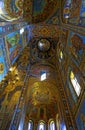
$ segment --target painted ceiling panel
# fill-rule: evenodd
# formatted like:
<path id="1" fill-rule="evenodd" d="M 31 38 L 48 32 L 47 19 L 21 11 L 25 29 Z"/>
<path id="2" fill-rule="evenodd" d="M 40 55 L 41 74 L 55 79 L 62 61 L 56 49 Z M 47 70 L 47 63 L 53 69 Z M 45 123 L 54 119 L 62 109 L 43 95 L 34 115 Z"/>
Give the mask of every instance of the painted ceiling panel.
<path id="1" fill-rule="evenodd" d="M 51 16 L 49 15 L 52 15 L 56 9 L 57 5 L 58 5 L 58 1 L 56 0 L 55 1 L 51 0 L 40 0 L 36 1 L 38 0 L 33 0 L 33 10 L 32 14 L 33 18 L 32 16 L 32 21 L 33 23 L 42 22 L 46 20 Z"/>
<path id="2" fill-rule="evenodd" d="M 0 18 L 6 21 L 11 21 L 19 19 L 21 16 L 22 18 L 23 9 L 22 11 L 23 1 L 21 0 L 6 0 L 2 1 L 2 0 L 0 2 Z"/>
<path id="3" fill-rule="evenodd" d="M 47 2 L 47 0 L 33 0 L 33 15 L 36 16 L 38 14 L 43 12 Z"/>

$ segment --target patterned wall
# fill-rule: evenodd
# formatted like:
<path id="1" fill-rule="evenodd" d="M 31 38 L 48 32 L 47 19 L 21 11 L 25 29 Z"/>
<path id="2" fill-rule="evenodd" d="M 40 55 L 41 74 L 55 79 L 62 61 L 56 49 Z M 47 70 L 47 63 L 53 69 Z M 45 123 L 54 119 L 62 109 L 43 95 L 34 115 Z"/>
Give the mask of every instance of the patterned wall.
<path id="1" fill-rule="evenodd" d="M 49 16 L 51 16 L 54 12 L 56 9 L 58 5 L 58 1 L 56 0 L 55 1 L 49 0 L 41 0 L 43 1 L 40 0 L 36 1 L 38 0 L 33 0 L 33 13 L 32 11 L 33 18 L 32 19 L 33 23 L 42 22 L 49 18 Z"/>
<path id="2" fill-rule="evenodd" d="M 24 85 L 24 81 L 27 71 L 27 69 L 29 65 L 29 47 L 27 46 L 23 51 L 23 55 L 20 55 L 20 58 L 18 58 L 17 63 L 16 61 L 12 67 L 13 70 L 8 72 L 7 76 L 6 76 L 4 81 L 1 82 L 0 87 L 0 128 L 3 129 L 1 128 L 6 129 L 6 128 L 8 129 L 14 113 L 16 109 L 16 107 L 17 105 L 21 94 L 22 88 Z M 18 112 L 20 112 L 21 107 L 20 109 L 19 107 Z"/>
<path id="3" fill-rule="evenodd" d="M 76 116 L 76 122 L 78 130 L 84 130 L 85 128 L 85 93 L 84 96 L 81 102 L 81 105 L 79 107 L 78 112 Z"/>
<path id="4" fill-rule="evenodd" d="M 19 31 L 15 31 L 17 32 L 14 32 L 10 34 L 8 34 L 5 38 L 7 48 L 9 56 L 10 63 L 13 64 L 15 61 L 17 57 L 22 49 L 22 39 Z"/>
<path id="5" fill-rule="evenodd" d="M 77 112 L 80 99 L 81 99 L 84 89 L 85 84 L 84 82 L 84 78 L 83 78 L 85 75 L 85 66 L 84 68 L 85 61 L 85 57 L 84 59 L 85 53 L 85 37 L 83 33 L 83 35 L 76 32 L 74 32 L 63 29 L 61 32 L 62 32 L 60 36 L 60 40 L 58 44 L 57 49 L 58 52 L 57 53 L 59 57 L 58 58 L 60 57 L 59 53 L 61 50 L 63 54 L 63 58 L 60 60 L 59 61 L 59 67 L 61 71 L 62 75 L 63 78 L 62 78 L 65 88 L 66 93 L 71 110 L 75 116 L 76 111 Z M 81 92 L 79 97 L 77 96 L 75 91 L 74 90 L 72 83 L 71 84 L 70 73 L 72 71 L 73 71 L 78 82 L 81 87 Z M 75 111 L 74 109 L 75 107 Z"/>
<path id="6" fill-rule="evenodd" d="M 47 21 L 46 19 L 46 23 L 49 24 L 55 24 L 59 25 L 60 23 L 60 9 L 59 8 L 57 9 L 56 10 L 52 15 L 52 17 L 51 15 Z"/>
<path id="7" fill-rule="evenodd" d="M 1 63 L 0 68 L 1 72 L 0 81 L 1 81 L 8 71 L 11 66 L 12 65 L 13 65 L 15 61 L 16 61 L 19 56 L 21 52 L 26 46 L 28 43 L 30 39 L 29 26 L 27 27 L 22 28 L 24 29 L 23 33 L 20 34 L 20 30 L 14 31 L 16 32 L 11 32 L 7 35 L 7 33 L 4 37 L 1 32 L 1 35 L 3 36 L 3 38 L 0 38 L 0 44 L 1 42 L 0 47 L 0 61 Z M 4 29 L 5 32 L 7 27 L 7 29 L 8 29 L 8 28 L 9 26 L 2 26 L 1 30 L 2 32 L 3 27 Z M 6 31 L 10 32 L 9 31 L 10 31 L 11 27 L 11 25 L 9 30 Z M 1 70 L 2 68 L 3 70 L 3 71 Z M 3 66 L 2 64 L 3 61 Z"/>
<path id="8" fill-rule="evenodd" d="M 2 1 L 2 0 L 0 2 L 1 8 L 0 6 L 2 15 L 0 15 L 0 18 L 7 21 L 11 21 L 19 19 L 21 17 L 22 17 L 23 12 L 22 7 L 23 9 L 23 1 L 21 0 L 6 0 Z"/>
<path id="9" fill-rule="evenodd" d="M 31 38 L 36 37 L 50 37 L 56 39 L 60 36 L 59 35 L 60 30 L 58 26 L 52 25 L 48 26 L 50 25 L 32 25 L 34 26 L 30 26 L 30 30 Z"/>
<path id="10" fill-rule="evenodd" d="M 0 81 L 3 79 L 6 74 L 8 70 L 8 66 L 6 53 L 4 39 L 2 38 L 0 38 Z"/>
<path id="11" fill-rule="evenodd" d="M 85 0 L 74 0 L 76 1 L 72 0 L 66 0 L 65 5 L 64 3 L 63 16 L 65 19 L 69 19 L 67 20 L 68 22 L 68 24 L 76 25 L 81 26 L 85 26 Z"/>
<path id="12" fill-rule="evenodd" d="M 79 34 L 72 32 L 70 32 L 68 38 L 68 42 L 69 50 L 72 56 L 72 58 L 77 65 L 81 65 L 80 64 L 82 61 L 84 55 L 85 47 L 85 36 L 83 36 Z"/>

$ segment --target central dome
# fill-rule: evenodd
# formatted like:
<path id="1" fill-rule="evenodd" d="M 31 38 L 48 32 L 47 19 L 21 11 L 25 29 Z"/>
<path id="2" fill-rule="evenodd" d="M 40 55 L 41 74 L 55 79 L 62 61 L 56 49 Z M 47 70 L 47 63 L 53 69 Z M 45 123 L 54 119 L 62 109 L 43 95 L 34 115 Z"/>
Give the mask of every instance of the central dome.
<path id="1" fill-rule="evenodd" d="M 39 50 L 44 52 L 49 50 L 50 48 L 50 42 L 46 39 L 42 39 L 38 42 L 38 46 Z"/>

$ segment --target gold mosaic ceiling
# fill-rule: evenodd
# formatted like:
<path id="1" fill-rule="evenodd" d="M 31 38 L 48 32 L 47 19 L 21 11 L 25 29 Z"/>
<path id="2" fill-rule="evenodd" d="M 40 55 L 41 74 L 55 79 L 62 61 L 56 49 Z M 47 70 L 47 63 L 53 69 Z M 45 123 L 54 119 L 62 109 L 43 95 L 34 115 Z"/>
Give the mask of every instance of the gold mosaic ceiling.
<path id="1" fill-rule="evenodd" d="M 41 119 L 47 121 L 51 118 L 55 118 L 57 113 L 59 112 L 58 107 L 60 100 L 57 87 L 56 79 L 56 75 L 55 59 L 54 60 L 56 53 L 55 55 L 56 44 L 52 38 L 42 38 L 38 37 L 38 38 L 30 43 L 31 51 L 30 50 L 31 60 L 30 77 L 29 77 L 27 85 L 28 87 L 26 97 L 26 103 L 27 107 L 25 119 L 27 122 L 30 119 L 36 120 L 37 121 Z M 46 78 L 42 81 L 41 78 L 43 72 L 47 73 L 46 74 Z M 43 43 L 44 41 L 45 43 L 45 44 Z"/>
<path id="2" fill-rule="evenodd" d="M 23 3 L 24 7 L 23 10 L 24 8 L 24 19 L 28 21 L 32 21 L 30 22 L 35 23 L 46 21 L 48 18 L 49 20 L 49 17 L 53 15 L 55 11 L 59 8 L 60 0 L 32 0 L 34 1 L 28 0 L 24 0 L 24 5 Z"/>
<path id="3" fill-rule="evenodd" d="M 55 81 L 53 76 L 51 75 L 54 75 L 54 70 L 55 72 L 53 65 L 54 67 L 55 61 L 55 50 L 56 46 L 53 45 L 56 44 L 52 41 L 51 40 L 51 44 L 47 43 L 50 46 L 48 47 L 44 45 L 46 44 L 42 44 L 44 48 L 45 51 L 41 51 L 44 49 L 41 49 L 39 45 L 38 49 L 36 45 L 35 47 L 31 49 L 36 52 L 36 55 L 32 52 L 33 55 L 35 55 L 35 57 L 30 57 L 32 58 L 32 62 L 34 65 L 36 61 L 38 64 L 34 67 L 34 71 L 35 71 L 35 67 L 37 67 L 36 68 L 40 66 L 39 74 L 43 69 L 46 71 L 48 69 L 48 75 L 49 75 L 46 81 L 41 82 L 39 78 L 41 78 L 38 76 L 34 77 L 32 76 L 29 80 L 28 84 L 28 88 L 26 100 L 26 104 L 27 104 L 29 109 L 27 109 L 26 118 L 27 120 L 31 118 L 32 118 L 36 119 L 36 115 L 38 115 L 38 112 L 42 109 L 45 111 L 41 112 L 40 113 L 39 118 L 43 120 L 43 116 L 41 115 L 45 115 L 46 119 L 46 120 L 52 118 L 50 117 L 55 117 L 58 112 L 58 108 L 59 98 L 58 92 L 56 86 L 56 81 Z M 59 1 L 57 0 L 32 0 L 34 1 L 28 0 L 24 0 L 23 7 L 24 10 L 23 11 L 24 19 L 28 21 L 29 22 L 37 23 L 39 22 L 43 22 L 49 19 L 52 14 L 56 11 L 59 6 Z M 11 80 L 11 82 L 9 82 L 5 88 L 5 90 L 3 93 L 3 95 L 8 93 L 9 91 L 9 95 L 11 95 L 15 92 L 19 85 L 20 86 L 22 87 L 23 83 L 24 82 L 20 82 L 23 81 L 26 74 L 26 69 L 24 69 L 27 65 L 28 64 L 30 63 L 28 59 L 29 55 L 24 61 L 24 55 L 26 55 L 25 57 L 27 56 L 29 51 L 25 51 L 21 57 L 17 62 L 18 66 L 18 69 L 19 81 L 15 81 L 16 74 L 12 76 L 10 77 L 9 74 L 7 78 Z M 58 41 L 59 33 L 59 29 L 54 27 L 53 27 L 51 32 L 50 30 L 50 25 L 49 27 L 47 26 L 48 27 L 43 27 L 35 28 L 33 31 L 34 36 L 36 32 L 36 29 L 38 29 L 38 36 L 39 38 L 39 35 L 50 37 L 48 36 L 52 35 L 50 36 L 58 39 L 55 41 Z M 51 65 L 53 64 L 52 68 L 53 70 L 52 72 L 51 70 Z M 13 85 L 14 80 L 16 85 Z M 12 75 L 12 72 L 8 73 L 11 75 Z M 44 63 L 46 63 L 46 66 L 44 66 Z M 22 69 L 20 71 L 20 68 L 24 68 Z M 37 56 L 38 53 L 39 56 Z M 12 81 L 11 78 L 11 77 L 12 77 Z M 50 39 L 52 40 L 54 39 Z M 38 57 L 38 61 L 37 59 Z M 42 65 L 43 63 L 43 67 Z M 31 73 L 33 73 L 32 71 Z M 20 87 L 19 89 L 21 89 Z M 19 98 L 19 95 L 18 96 Z M 15 97 L 14 98 L 15 100 Z"/>
<path id="4" fill-rule="evenodd" d="M 58 93 L 57 87 L 56 85 L 56 81 L 50 78 L 50 77 L 45 81 L 40 81 L 40 79 L 38 78 L 31 77 L 29 78 L 28 87 L 26 101 L 27 106 L 26 115 L 25 119 L 28 121 L 30 119 L 36 120 L 37 121 L 41 119 L 45 120 L 46 121 L 50 119 L 51 118 L 55 118 L 57 113 L 59 113 L 59 107 L 58 109 L 60 100 Z M 41 112 L 42 111 L 44 112 Z"/>

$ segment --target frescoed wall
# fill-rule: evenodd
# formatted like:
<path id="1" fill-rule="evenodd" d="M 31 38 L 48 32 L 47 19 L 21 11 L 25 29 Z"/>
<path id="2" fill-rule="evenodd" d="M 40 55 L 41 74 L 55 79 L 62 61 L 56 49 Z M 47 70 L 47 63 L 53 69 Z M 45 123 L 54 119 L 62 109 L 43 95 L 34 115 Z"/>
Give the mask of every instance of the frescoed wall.
<path id="1" fill-rule="evenodd" d="M 46 5 L 46 0 L 41 0 L 43 1 L 40 0 L 36 1 L 38 0 L 33 0 L 33 6 L 34 4 L 33 9 L 34 15 L 36 15 L 40 13 L 41 11 L 42 13 Z"/>
<path id="2" fill-rule="evenodd" d="M 70 23 L 76 25 L 78 25 L 79 21 L 80 9 L 81 4 L 81 0 L 74 0 L 76 1 L 73 0 L 71 4 L 72 4 L 71 7 L 70 15 L 69 22 Z"/>
<path id="3" fill-rule="evenodd" d="M 2 33 L 2 27 L 0 25 L 0 36 Z"/>
<path id="4" fill-rule="evenodd" d="M 71 110 L 74 116 L 76 115 L 77 111 L 78 107 L 79 108 L 81 96 L 83 95 L 84 88 L 85 84 L 84 82 L 84 78 L 83 78 L 85 74 L 85 66 L 84 68 L 85 64 L 85 35 L 77 32 L 77 29 L 76 32 L 72 32 L 71 30 L 67 30 L 67 34 L 64 28 L 62 31 L 61 29 L 60 39 L 57 45 L 57 54 L 59 61 L 59 67 L 61 72 L 62 78 L 64 85 L 64 89 L 66 93 L 67 98 L 69 106 L 69 107 Z M 84 129 L 81 125 L 81 128 L 78 126 L 80 128 L 77 130 L 84 130 L 85 128 Z M 76 119 L 77 124 L 78 124 L 79 118 L 78 116 L 78 119 Z M 74 75 L 72 78 L 71 71 L 72 71 Z M 85 106 L 82 106 L 82 108 L 85 108 Z M 76 82 L 72 81 L 75 80 Z M 75 82 L 75 87 L 74 85 Z M 84 120 L 85 122 L 85 119 Z"/>
<path id="5" fill-rule="evenodd" d="M 30 34 L 31 38 L 36 37 L 49 37 L 58 39 L 59 35 L 60 29 L 58 26 L 54 25 L 53 26 L 51 25 L 52 26 L 46 25 L 42 26 L 44 25 L 37 25 L 39 26 L 35 25 L 31 25 L 30 28 Z M 37 32 L 37 33 L 36 34 L 36 32 Z"/>
<path id="6" fill-rule="evenodd" d="M 57 48 L 56 52 L 57 50 L 56 57 L 57 55 L 59 60 L 60 66 L 62 73 L 63 78 L 62 78 L 64 85 L 66 82 L 67 75 L 66 77 L 65 73 L 67 73 L 68 65 L 68 56 L 66 51 L 67 49 L 67 43 L 68 31 L 65 29 L 64 28 L 61 32 L 60 37 L 60 39 L 58 43 L 57 44 Z"/>
<path id="7" fill-rule="evenodd" d="M 80 11 L 80 18 L 79 25 L 84 26 L 85 26 L 85 0 L 82 0 Z"/>
<path id="8" fill-rule="evenodd" d="M 32 16 L 33 14 L 32 20 L 34 23 L 39 22 L 41 22 L 47 19 L 48 19 L 49 16 L 53 14 L 58 4 L 58 1 L 56 0 L 55 1 L 49 0 L 50 1 L 46 0 L 41 0 L 43 1 L 40 0 L 36 1 L 38 0 L 33 0 L 33 9 Z"/>
<path id="9" fill-rule="evenodd" d="M 0 11 L 1 13 L 0 18 L 7 21 L 12 21 L 20 18 L 21 16 L 22 18 L 23 9 L 22 11 L 23 1 L 21 0 L 5 0 L 4 2 L 1 0 L 0 3 Z"/>
<path id="10" fill-rule="evenodd" d="M 0 81 L 3 79 L 7 72 L 7 63 L 6 59 L 5 50 L 4 42 L 3 38 L 0 38 Z"/>
<path id="11" fill-rule="evenodd" d="M 8 34 L 9 35 L 4 36 L 1 34 L 3 33 L 12 31 L 16 25 L 10 26 L 6 25 L 8 26 L 4 26 L 0 27 L 0 32 L 2 37 L 3 36 L 3 38 L 0 38 L 0 67 L 1 67 L 0 69 L 4 69 L 3 70 L 0 75 L 0 81 L 2 80 L 8 71 L 12 64 L 14 64 L 14 63 L 19 56 L 20 53 L 25 47 L 28 43 L 30 39 L 29 27 L 21 28 L 21 29 L 16 31 Z M 23 30 L 22 34 L 20 31 L 21 31 L 21 30 L 22 28 Z"/>
<path id="12" fill-rule="evenodd" d="M 10 34 L 8 34 L 5 38 L 6 43 L 8 48 L 9 57 L 11 65 L 12 64 L 13 64 L 17 58 L 19 54 L 22 49 L 22 38 L 19 31 L 15 31 L 17 32 L 14 32 Z"/>
<path id="13" fill-rule="evenodd" d="M 84 99 L 82 101 L 81 105 L 80 105 L 78 113 L 76 117 L 76 122 L 78 130 L 85 130 L 85 96 Z"/>
<path id="14" fill-rule="evenodd" d="M 7 35 L 7 32 L 11 32 L 14 31 L 14 25 L 9 24 L 9 25 L 2 24 L 4 25 L 2 26 L 0 26 L 0 34 L 3 38 L 3 34 L 4 36 L 6 32 Z"/>
<path id="15" fill-rule="evenodd" d="M 69 33 L 68 41 L 69 51 L 72 57 L 72 60 L 78 65 L 81 63 L 82 59 L 85 49 L 85 36 L 83 36 L 79 34 L 72 32 Z"/>
<path id="16" fill-rule="evenodd" d="M 66 0 L 63 11 L 63 17 L 65 18 L 69 18 L 70 17 L 70 13 L 71 5 L 72 0 Z"/>
<path id="17" fill-rule="evenodd" d="M 46 23 L 49 24 L 59 24 L 60 22 L 59 14 L 60 10 L 58 9 L 47 21 Z"/>
<path id="18" fill-rule="evenodd" d="M 72 0 L 66 0 L 65 5 L 64 3 L 63 16 L 66 20 L 67 18 L 68 24 L 71 24 L 81 26 L 85 26 L 85 0 L 74 0 L 76 1 Z"/>

